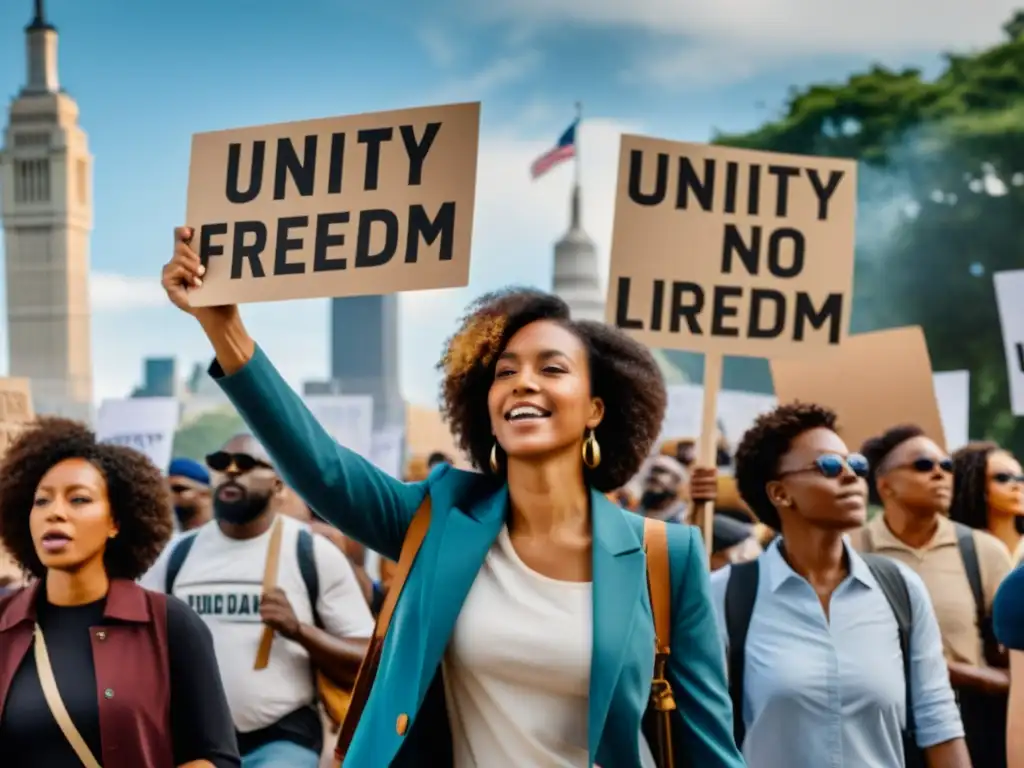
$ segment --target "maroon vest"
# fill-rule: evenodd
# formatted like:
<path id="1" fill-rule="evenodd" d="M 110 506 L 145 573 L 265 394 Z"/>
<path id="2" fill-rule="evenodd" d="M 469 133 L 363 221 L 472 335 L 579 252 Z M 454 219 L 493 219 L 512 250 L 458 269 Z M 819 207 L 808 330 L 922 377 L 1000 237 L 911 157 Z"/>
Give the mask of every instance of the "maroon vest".
<path id="1" fill-rule="evenodd" d="M 91 644 L 96 673 L 102 752 L 97 758 L 104 768 L 174 768 L 170 710 L 170 679 L 165 595 L 147 591 L 130 580 L 111 580 L 104 615 L 111 623 L 91 629 Z M 14 674 L 32 647 L 39 581 L 31 586 L 0 599 L 0 719 Z"/>

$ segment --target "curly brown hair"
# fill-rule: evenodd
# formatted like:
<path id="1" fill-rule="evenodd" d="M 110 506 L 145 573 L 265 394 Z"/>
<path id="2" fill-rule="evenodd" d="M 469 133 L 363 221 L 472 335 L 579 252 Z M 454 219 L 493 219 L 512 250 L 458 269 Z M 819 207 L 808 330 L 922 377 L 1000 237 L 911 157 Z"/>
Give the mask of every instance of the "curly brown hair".
<path id="1" fill-rule="evenodd" d="M 585 468 L 587 483 L 605 494 L 626 484 L 639 470 L 661 430 L 667 399 L 664 381 L 656 361 L 646 347 L 614 328 L 598 322 L 571 320 L 569 306 L 558 297 L 534 289 L 512 288 L 482 296 L 469 305 L 457 332 L 448 340 L 439 368 L 445 374 L 441 386 L 442 411 L 460 447 L 479 470 L 492 475 L 488 460 L 493 444 L 487 401 L 498 357 L 512 337 L 524 327 L 539 320 L 553 321 L 572 332 L 586 348 L 589 362 L 592 396 L 602 399 L 605 406 L 604 418 L 594 432 L 601 449 L 602 461 L 596 469 Z"/>
<path id="2" fill-rule="evenodd" d="M 82 459 L 91 463 L 104 476 L 111 513 L 119 528 L 119 534 L 108 542 L 104 559 L 108 577 L 135 580 L 144 574 L 157 558 L 173 532 L 173 516 L 171 499 L 161 471 L 142 453 L 127 447 L 98 442 L 94 433 L 82 423 L 58 417 L 40 417 L 27 427 L 11 444 L 0 465 L 0 540 L 22 568 L 40 579 L 46 570 L 36 553 L 30 529 L 30 516 L 39 482 L 52 467 L 67 459 Z"/>
<path id="3" fill-rule="evenodd" d="M 836 429 L 837 417 L 835 412 L 825 407 L 813 404 L 796 402 L 779 406 L 759 416 L 741 439 L 735 454 L 735 478 L 741 496 L 761 522 L 776 531 L 781 531 L 781 519 L 770 499 L 766 487 L 770 481 L 777 479 L 779 462 L 789 451 L 793 441 L 802 434 L 815 428 Z"/>

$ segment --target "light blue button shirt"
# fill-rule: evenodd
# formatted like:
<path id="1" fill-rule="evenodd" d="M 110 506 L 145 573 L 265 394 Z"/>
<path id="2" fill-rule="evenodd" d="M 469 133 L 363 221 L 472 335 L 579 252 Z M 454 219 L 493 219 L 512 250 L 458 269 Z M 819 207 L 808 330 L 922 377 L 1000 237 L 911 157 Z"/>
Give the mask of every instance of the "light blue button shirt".
<path id="1" fill-rule="evenodd" d="M 903 666 L 896 621 L 884 594 L 863 559 L 846 544 L 852 571 L 832 595 L 828 620 L 813 587 L 786 563 L 774 541 L 759 559 L 760 579 L 745 652 L 743 715 L 747 730 L 742 752 L 750 768 L 904 768 L 901 735 L 906 710 Z M 938 625 L 925 586 L 917 574 L 897 562 L 906 581 L 912 605 L 913 629 L 910 639 L 911 685 L 918 745 L 925 748 L 964 736 L 964 731 L 948 675 Z M 729 566 L 711 575 L 711 587 L 720 637 L 727 646 L 724 606 Z"/>

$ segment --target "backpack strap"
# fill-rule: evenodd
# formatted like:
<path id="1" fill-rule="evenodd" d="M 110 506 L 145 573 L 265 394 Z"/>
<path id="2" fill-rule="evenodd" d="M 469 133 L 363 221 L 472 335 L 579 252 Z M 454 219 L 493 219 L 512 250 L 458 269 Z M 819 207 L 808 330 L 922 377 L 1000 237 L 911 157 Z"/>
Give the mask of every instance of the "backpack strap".
<path id="1" fill-rule="evenodd" d="M 298 533 L 297 542 L 297 559 L 300 572 L 311 606 L 314 625 L 322 630 L 324 627 L 319 614 L 317 606 L 320 593 L 319 584 L 319 576 L 316 564 L 314 538 L 313 532 L 307 528 L 301 528 Z"/>
<path id="2" fill-rule="evenodd" d="M 978 632 L 982 632 L 984 627 L 987 613 L 986 603 L 983 588 L 980 565 L 973 529 L 958 522 L 953 523 L 956 532 L 957 544 L 971 590 L 975 602 Z"/>
<path id="3" fill-rule="evenodd" d="M 648 588 L 654 625 L 655 641 L 655 667 L 651 685 L 650 706 L 656 714 L 657 745 L 659 768 L 672 768 L 675 764 L 671 724 L 671 715 L 677 708 L 671 686 L 666 677 L 666 669 L 671 650 L 671 593 L 670 560 L 667 526 L 665 521 L 644 517 L 644 548 L 646 556 Z"/>
<path id="4" fill-rule="evenodd" d="M 746 643 L 750 623 L 756 600 L 759 583 L 759 560 L 731 565 L 726 588 L 724 608 L 727 637 L 727 665 L 729 689 L 733 707 L 733 723 L 734 737 L 737 747 L 741 749 L 745 739 L 746 729 L 743 713 L 743 703 Z"/>
<path id="5" fill-rule="evenodd" d="M 871 554 L 861 554 L 889 604 L 897 623 L 905 684 L 906 725 L 904 729 L 904 744 L 908 746 L 916 744 L 916 732 L 911 681 L 911 657 L 910 638 L 913 626 L 913 610 L 910 596 L 906 581 L 895 561 L 883 556 Z"/>
<path id="6" fill-rule="evenodd" d="M 168 557 L 164 589 L 165 594 L 173 594 L 173 588 L 180 571 L 194 544 L 199 531 L 198 529 L 184 535 L 171 545 L 172 547 Z"/>

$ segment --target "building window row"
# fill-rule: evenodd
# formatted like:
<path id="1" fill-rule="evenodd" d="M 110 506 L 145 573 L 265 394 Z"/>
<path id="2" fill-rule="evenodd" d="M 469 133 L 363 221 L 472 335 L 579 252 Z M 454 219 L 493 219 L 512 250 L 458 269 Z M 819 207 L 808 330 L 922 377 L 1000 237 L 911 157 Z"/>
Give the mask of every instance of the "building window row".
<path id="1" fill-rule="evenodd" d="M 45 203 L 50 201 L 51 192 L 49 159 L 16 160 L 14 164 L 14 193 L 15 201 L 19 203 Z"/>

